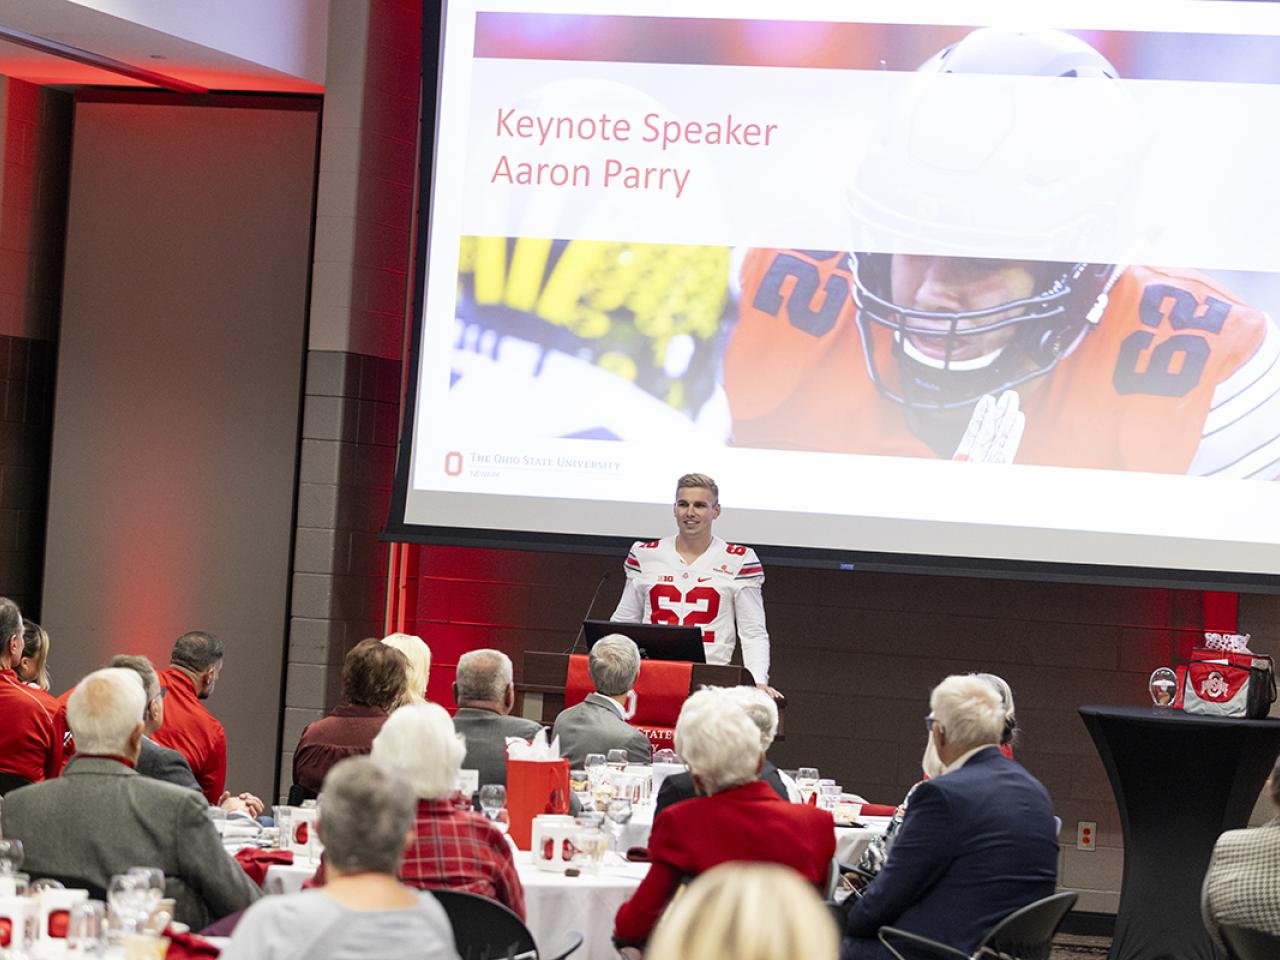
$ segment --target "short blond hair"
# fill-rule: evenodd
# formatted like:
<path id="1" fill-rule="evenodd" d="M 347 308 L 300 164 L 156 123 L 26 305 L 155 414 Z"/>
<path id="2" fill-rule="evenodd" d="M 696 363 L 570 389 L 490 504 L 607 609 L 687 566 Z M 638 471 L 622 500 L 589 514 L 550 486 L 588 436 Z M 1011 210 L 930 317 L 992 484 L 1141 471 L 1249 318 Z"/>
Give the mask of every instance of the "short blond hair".
<path id="1" fill-rule="evenodd" d="M 719 496 L 718 484 L 708 475 L 699 473 L 689 473 L 680 477 L 677 483 L 676 498 L 678 499 L 680 489 L 689 488 L 705 488 L 712 493 L 713 505 L 718 504 Z"/>
<path id="2" fill-rule="evenodd" d="M 778 864 L 733 862 L 718 866 L 695 878 L 662 917 L 646 949 L 645 960 L 681 960 L 685 958 L 730 957 L 736 960 L 835 960 L 838 949 L 838 934 L 835 923 L 813 886 L 794 871 Z"/>
<path id="3" fill-rule="evenodd" d="M 425 694 L 428 685 L 431 661 L 430 647 L 419 636 L 402 633 L 394 633 L 385 637 L 381 642 L 401 652 L 408 661 L 405 693 L 400 699 L 398 705 L 426 703 Z"/>

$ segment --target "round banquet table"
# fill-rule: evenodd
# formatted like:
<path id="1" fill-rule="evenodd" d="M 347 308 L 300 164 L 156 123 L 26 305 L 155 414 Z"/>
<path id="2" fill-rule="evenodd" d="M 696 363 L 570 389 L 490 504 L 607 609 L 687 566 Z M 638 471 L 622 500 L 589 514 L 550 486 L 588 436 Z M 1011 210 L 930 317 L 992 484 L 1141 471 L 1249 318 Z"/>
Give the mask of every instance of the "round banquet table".
<path id="1" fill-rule="evenodd" d="M 1200 891 L 1216 838 L 1225 830 L 1244 827 L 1280 748 L 1280 721 L 1202 717 L 1167 708 L 1145 707 L 1082 706 L 1078 709 L 1101 757 L 1117 801 L 1123 834 L 1124 870 L 1110 960 L 1214 960 L 1219 956 L 1201 920 Z"/>
<path id="2" fill-rule="evenodd" d="M 584 943 L 574 955 L 575 960 L 616 960 L 617 953 L 611 942 L 614 917 L 618 909 L 632 894 L 648 871 L 648 863 L 627 863 L 604 865 L 600 874 L 571 877 L 535 868 L 528 852 L 517 852 L 515 858 L 525 897 L 527 925 L 541 951 L 558 946 L 570 930 L 583 933 Z M 266 894 L 292 893 L 301 889 L 303 882 L 315 873 L 315 861 L 301 861 L 291 865 L 271 865 L 263 885 Z"/>

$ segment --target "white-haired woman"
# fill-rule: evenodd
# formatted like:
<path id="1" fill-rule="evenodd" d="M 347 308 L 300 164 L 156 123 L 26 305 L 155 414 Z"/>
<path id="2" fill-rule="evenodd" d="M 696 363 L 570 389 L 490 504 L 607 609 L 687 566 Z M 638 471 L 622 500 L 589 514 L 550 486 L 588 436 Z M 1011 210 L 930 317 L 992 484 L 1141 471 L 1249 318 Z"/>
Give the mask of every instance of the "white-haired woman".
<path id="1" fill-rule="evenodd" d="M 737 960 L 836 960 L 839 937 L 835 922 L 816 890 L 791 869 L 772 863 L 734 863 L 718 866 L 696 878 L 665 914 L 657 927 L 645 953 L 646 960 L 686 960 L 690 958 L 728 957 Z"/>
<path id="2" fill-rule="evenodd" d="M 221 956 L 227 960 L 351 960 L 368 957 L 383 960 L 458 960 L 451 925 L 444 910 L 430 894 L 401 885 L 396 876 L 414 818 L 414 797 L 405 776 L 366 757 L 352 757 L 333 765 L 324 781 L 318 830 L 324 842 L 329 876 L 324 888 L 262 899 L 245 913 Z"/>
<path id="3" fill-rule="evenodd" d="M 371 758 L 405 773 L 417 799 L 412 838 L 398 876 L 407 885 L 421 889 L 444 888 L 479 894 L 502 903 L 524 918 L 524 894 L 507 840 L 490 821 L 469 809 L 458 809 L 452 801 L 465 748 L 446 711 L 435 703 L 404 706 L 392 712 L 373 742 Z M 313 882 L 325 883 L 327 865 L 322 864 Z"/>
<path id="4" fill-rule="evenodd" d="M 394 633 L 383 638 L 382 643 L 400 651 L 408 661 L 408 669 L 406 687 L 398 705 L 421 704 L 427 702 L 425 696 L 429 679 L 431 660 L 430 648 L 420 637 L 403 633 Z"/>
<path id="5" fill-rule="evenodd" d="M 835 847 L 834 826 L 829 812 L 786 802 L 767 784 L 757 779 L 764 761 L 760 729 L 747 715 L 733 693 L 712 687 L 693 694 L 682 708 L 675 731 L 675 748 L 688 765 L 699 796 L 670 806 L 655 821 L 649 843 L 651 868 L 632 898 L 620 908 L 615 919 L 615 940 L 620 946 L 643 946 L 682 879 L 729 861 L 775 862 L 792 868 L 811 884 L 821 886 L 827 877 Z"/>

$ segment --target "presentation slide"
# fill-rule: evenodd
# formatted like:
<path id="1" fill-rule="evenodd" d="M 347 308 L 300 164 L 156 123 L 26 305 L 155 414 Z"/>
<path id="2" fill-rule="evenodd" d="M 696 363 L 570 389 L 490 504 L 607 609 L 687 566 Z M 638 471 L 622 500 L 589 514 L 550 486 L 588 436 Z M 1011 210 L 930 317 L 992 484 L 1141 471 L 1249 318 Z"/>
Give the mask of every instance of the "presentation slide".
<path id="1" fill-rule="evenodd" d="M 469 530 L 568 543 L 667 535 L 676 477 L 695 470 L 718 480 L 724 512 L 716 532 L 769 554 L 805 547 L 821 558 L 925 557 L 1049 566 L 1203 574 L 1202 581 L 1280 588 L 1280 254 L 1274 166 L 1280 151 L 1280 5 L 1209 0 L 1152 3 L 886 2 L 503 2 L 448 1 L 442 15 L 434 104 L 426 103 L 414 375 L 390 534 L 464 541 Z"/>

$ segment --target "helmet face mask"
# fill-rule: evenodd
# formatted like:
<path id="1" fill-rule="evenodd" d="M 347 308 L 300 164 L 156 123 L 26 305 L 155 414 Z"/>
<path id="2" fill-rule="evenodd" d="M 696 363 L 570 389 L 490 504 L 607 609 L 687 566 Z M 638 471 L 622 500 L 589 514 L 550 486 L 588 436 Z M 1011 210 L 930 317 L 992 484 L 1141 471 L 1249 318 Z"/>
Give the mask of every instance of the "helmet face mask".
<path id="1" fill-rule="evenodd" d="M 878 390 L 888 399 L 919 410 L 950 410 L 970 406 L 983 396 L 1016 387 L 1050 371 L 1071 352 L 1101 314 L 1107 291 L 1118 272 L 1113 265 L 1048 263 L 1036 265 L 1037 290 L 1031 295 L 976 309 L 949 311 L 923 309 L 893 301 L 893 255 L 860 253 L 853 255 L 854 295 L 868 373 Z M 992 350 L 975 348 L 1001 331 L 1009 331 L 1006 339 Z M 891 337 L 890 356 L 896 369 L 882 369 L 885 352 L 876 345 Z"/>

